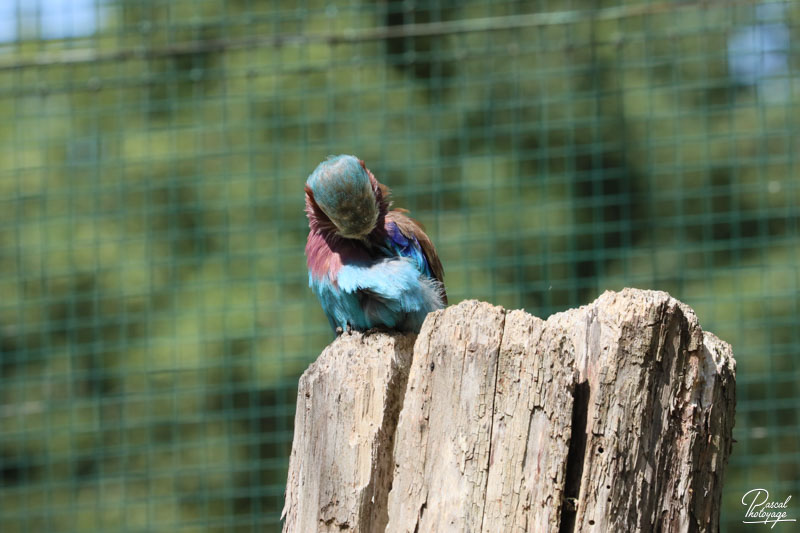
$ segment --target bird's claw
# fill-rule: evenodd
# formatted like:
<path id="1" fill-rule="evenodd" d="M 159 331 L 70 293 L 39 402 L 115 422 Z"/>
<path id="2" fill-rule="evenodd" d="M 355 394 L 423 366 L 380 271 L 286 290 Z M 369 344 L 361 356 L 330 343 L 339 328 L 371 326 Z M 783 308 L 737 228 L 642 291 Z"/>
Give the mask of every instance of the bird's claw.
<path id="1" fill-rule="evenodd" d="M 336 336 L 340 336 L 341 335 L 346 331 L 347 334 L 351 334 L 353 330 L 351 325 L 348 322 L 346 325 L 346 329 L 345 329 L 340 326 L 335 327 L 335 332 Z"/>

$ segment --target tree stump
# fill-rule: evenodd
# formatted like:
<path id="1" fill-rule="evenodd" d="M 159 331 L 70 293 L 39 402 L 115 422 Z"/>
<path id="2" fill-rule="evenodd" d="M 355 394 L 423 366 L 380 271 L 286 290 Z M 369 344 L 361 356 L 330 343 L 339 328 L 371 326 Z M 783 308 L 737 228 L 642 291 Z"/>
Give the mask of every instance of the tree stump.
<path id="1" fill-rule="evenodd" d="M 540 319 L 518 310 L 514 311 L 470 300 L 429 315 L 418 337 L 383 333 L 341 335 L 301 377 L 284 513 L 284 532 L 335 531 L 383 532 L 718 531 L 723 472 L 731 450 L 735 402 L 735 362 L 729 345 L 701 329 L 693 310 L 663 292 L 627 289 L 603 294 L 592 304 Z"/>

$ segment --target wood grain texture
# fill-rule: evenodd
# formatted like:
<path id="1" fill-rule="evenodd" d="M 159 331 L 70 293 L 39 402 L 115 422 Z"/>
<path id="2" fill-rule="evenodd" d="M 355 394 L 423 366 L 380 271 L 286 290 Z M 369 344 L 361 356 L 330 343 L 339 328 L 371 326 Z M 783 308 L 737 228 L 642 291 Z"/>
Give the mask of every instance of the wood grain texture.
<path id="1" fill-rule="evenodd" d="M 398 424 L 393 487 L 389 501 L 389 531 L 456 531 L 460 524 L 480 524 L 487 482 L 497 362 L 503 330 L 505 313 L 502 308 L 472 301 L 429 315 L 419 335 L 411 368 L 404 407 Z"/>
<path id="2" fill-rule="evenodd" d="M 295 434 L 291 454 L 284 511 L 284 531 L 301 532 L 384 531 L 387 520 L 386 501 L 392 478 L 392 448 L 398 414 L 402 405 L 414 340 L 414 335 L 353 333 L 342 335 L 325 350 L 300 378 L 295 419 Z"/>
<path id="3" fill-rule="evenodd" d="M 606 292 L 591 304 L 542 319 L 473 300 L 430 314 L 411 351 L 413 336 L 378 334 L 341 336 L 301 378 L 295 436 L 290 467 L 284 531 L 492 532 L 585 531 L 717 531 L 723 474 L 731 449 L 735 402 L 735 363 L 729 345 L 701 329 L 693 310 L 663 292 L 626 289 L 619 292 Z"/>

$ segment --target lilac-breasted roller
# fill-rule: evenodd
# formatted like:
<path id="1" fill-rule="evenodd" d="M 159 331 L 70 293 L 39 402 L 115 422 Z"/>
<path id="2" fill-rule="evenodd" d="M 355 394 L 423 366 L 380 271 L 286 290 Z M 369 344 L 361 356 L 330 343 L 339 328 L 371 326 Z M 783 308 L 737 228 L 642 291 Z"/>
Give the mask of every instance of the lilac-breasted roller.
<path id="1" fill-rule="evenodd" d="M 362 161 L 351 155 L 331 156 L 318 165 L 308 178 L 305 187 L 305 207 L 310 229 L 305 250 L 309 272 L 309 285 L 317 296 L 334 331 L 365 330 L 381 326 L 396 330 L 418 332 L 427 314 L 446 305 L 447 299 L 443 281 L 443 268 L 433 245 L 420 224 L 408 216 L 404 209 L 391 209 L 390 192 L 386 186 L 378 182 Z"/>

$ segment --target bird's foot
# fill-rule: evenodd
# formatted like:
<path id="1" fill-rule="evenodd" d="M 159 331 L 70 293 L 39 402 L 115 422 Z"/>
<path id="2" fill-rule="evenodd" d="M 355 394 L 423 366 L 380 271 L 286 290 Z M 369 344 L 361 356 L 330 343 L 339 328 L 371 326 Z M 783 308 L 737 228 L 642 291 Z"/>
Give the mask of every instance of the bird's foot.
<path id="1" fill-rule="evenodd" d="M 341 326 L 337 326 L 335 330 L 335 333 L 337 337 L 341 335 L 343 333 L 343 329 Z"/>

